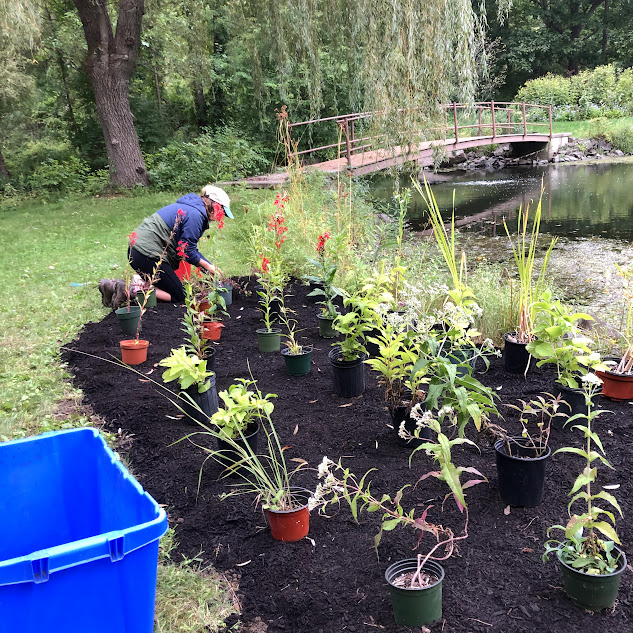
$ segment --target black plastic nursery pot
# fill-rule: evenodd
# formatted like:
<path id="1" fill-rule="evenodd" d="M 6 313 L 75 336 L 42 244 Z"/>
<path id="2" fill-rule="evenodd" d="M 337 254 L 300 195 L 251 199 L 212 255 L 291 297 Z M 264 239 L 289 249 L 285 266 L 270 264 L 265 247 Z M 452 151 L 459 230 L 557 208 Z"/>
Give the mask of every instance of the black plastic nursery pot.
<path id="1" fill-rule="evenodd" d="M 179 401 L 185 415 L 185 420 L 193 424 L 201 423 L 208 426 L 210 417 L 218 410 L 218 398 L 216 386 L 216 377 L 214 373 L 207 381 L 210 385 L 208 389 L 202 393 L 199 393 L 197 385 L 194 385 L 179 394 Z M 197 406 L 193 405 L 188 398 L 184 397 L 181 393 L 186 393 L 195 402 Z"/>
<path id="2" fill-rule="evenodd" d="M 534 448 L 527 445 L 528 439 L 520 436 L 509 438 L 512 455 L 508 454 L 508 446 L 504 440 L 498 440 L 495 445 L 499 492 L 502 501 L 505 506 L 527 507 L 535 507 L 541 504 L 543 499 L 546 468 L 547 461 L 551 455 L 551 448 L 547 447 L 544 455 L 538 457 Z"/>
<path id="3" fill-rule="evenodd" d="M 385 578 L 389 584 L 389 588 L 395 621 L 399 626 L 418 627 L 438 621 L 442 618 L 442 584 L 444 577 L 444 571 L 441 565 L 434 561 L 427 561 L 423 567 L 423 571 L 433 575 L 438 580 L 428 586 L 421 588 L 415 588 L 401 587 L 394 585 L 394 581 L 404 574 L 416 571 L 418 563 L 416 558 L 402 560 L 391 565 L 385 571 Z"/>
<path id="4" fill-rule="evenodd" d="M 334 318 L 318 316 L 319 336 L 326 339 L 334 338 L 339 334 L 333 327 Z"/>
<path id="5" fill-rule="evenodd" d="M 291 354 L 289 349 L 285 348 L 281 352 L 284 358 L 287 373 L 292 376 L 303 376 L 310 373 L 311 367 L 312 347 L 302 348 L 301 354 Z"/>
<path id="6" fill-rule="evenodd" d="M 219 456 L 219 462 L 227 468 L 240 461 L 242 458 L 237 450 L 233 447 L 231 443 L 218 437 L 217 440 Z M 233 438 L 233 443 L 244 448 L 248 445 L 253 453 L 257 454 L 259 430 L 259 423 L 254 423 L 246 428 L 243 434 L 243 437 Z M 240 467 L 231 474 L 234 476 L 240 476 Z"/>
<path id="7" fill-rule="evenodd" d="M 431 439 L 432 435 L 432 430 L 428 427 L 420 427 L 419 437 L 408 440 L 400 437 L 399 432 L 403 420 L 405 429 L 409 434 L 413 435 L 417 427 L 415 420 L 411 417 L 409 407 L 405 405 L 401 405 L 394 408 L 390 408 L 390 413 L 392 420 L 397 443 L 401 446 L 405 446 L 410 448 L 414 448 Z M 421 409 L 424 410 L 424 403 L 421 403 Z"/>
<path id="8" fill-rule="evenodd" d="M 365 389 L 365 375 L 364 371 L 365 367 L 364 361 L 367 357 L 365 353 L 353 360 L 344 360 L 342 352 L 339 346 L 335 346 L 330 351 L 328 356 L 332 365 L 333 373 L 334 390 L 336 394 L 345 397 L 353 397 L 361 395 Z"/>
<path id="9" fill-rule="evenodd" d="M 561 550 L 558 551 L 557 556 L 563 579 L 565 592 L 578 606 L 593 611 L 613 607 L 617 597 L 622 574 L 627 567 L 627 560 L 623 551 L 616 547 L 615 549 L 620 553 L 619 568 L 611 574 L 595 575 L 587 574 L 573 568 L 561 560 Z"/>
<path id="10" fill-rule="evenodd" d="M 279 352 L 281 348 L 281 330 L 276 328 L 272 328 L 268 330 L 264 328 L 256 330 L 258 341 L 258 348 L 261 353 L 266 353 Z"/>
<path id="11" fill-rule="evenodd" d="M 124 334 L 132 335 L 136 334 L 138 324 L 141 314 L 141 308 L 137 305 L 130 305 L 129 308 L 125 306 L 116 310 L 115 312 L 121 329 Z"/>
<path id="12" fill-rule="evenodd" d="M 504 364 L 504 368 L 508 373 L 517 374 L 524 374 L 528 367 L 530 356 L 527 350 L 527 343 L 521 343 L 516 340 L 516 332 L 504 333 L 504 339 L 505 343 L 503 352 Z"/>
<path id="13" fill-rule="evenodd" d="M 560 405 L 560 411 L 565 415 L 570 417 L 577 414 L 587 415 L 587 407 L 585 401 L 585 395 L 582 389 L 575 389 L 566 387 L 556 384 L 552 393 L 560 393 L 562 397 Z M 553 428 L 562 428 L 564 421 L 562 418 L 555 418 L 552 423 Z M 592 395 L 592 409 L 597 407 L 599 402 L 599 393 Z"/>

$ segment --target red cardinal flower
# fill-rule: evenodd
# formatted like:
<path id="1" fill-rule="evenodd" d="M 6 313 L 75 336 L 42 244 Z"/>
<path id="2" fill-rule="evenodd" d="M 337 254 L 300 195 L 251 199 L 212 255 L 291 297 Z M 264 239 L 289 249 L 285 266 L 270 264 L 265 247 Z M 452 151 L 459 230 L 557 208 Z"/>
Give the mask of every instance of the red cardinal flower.
<path id="1" fill-rule="evenodd" d="M 319 235 L 317 246 L 316 251 L 317 249 L 317 254 L 322 255 L 324 254 L 326 241 L 330 239 L 331 235 L 330 231 L 326 231 L 323 235 Z"/>
<path id="2" fill-rule="evenodd" d="M 225 213 L 224 209 L 222 205 L 214 201 L 213 206 L 213 218 L 218 224 L 218 229 L 222 229 L 224 225 L 224 221 Z"/>
<path id="3" fill-rule="evenodd" d="M 177 250 L 177 254 L 180 259 L 184 259 L 186 255 L 187 242 L 186 242 L 182 240 L 178 242 Z"/>
<path id="4" fill-rule="evenodd" d="M 131 247 L 133 247 L 136 243 L 138 237 L 137 233 L 133 231 L 127 236 L 129 245 Z"/>
<path id="5" fill-rule="evenodd" d="M 178 216 L 182 218 L 184 215 L 185 217 L 185 213 L 182 209 L 178 209 L 177 214 Z"/>
<path id="6" fill-rule="evenodd" d="M 261 268 L 263 273 L 264 272 L 265 273 L 269 271 L 269 268 L 270 260 L 264 256 L 262 258 Z"/>
<path id="7" fill-rule="evenodd" d="M 268 231 L 275 231 L 276 235 L 275 244 L 278 250 L 286 239 L 285 233 L 289 230 L 284 224 L 286 220 L 280 210 L 270 215 L 268 226 Z"/>

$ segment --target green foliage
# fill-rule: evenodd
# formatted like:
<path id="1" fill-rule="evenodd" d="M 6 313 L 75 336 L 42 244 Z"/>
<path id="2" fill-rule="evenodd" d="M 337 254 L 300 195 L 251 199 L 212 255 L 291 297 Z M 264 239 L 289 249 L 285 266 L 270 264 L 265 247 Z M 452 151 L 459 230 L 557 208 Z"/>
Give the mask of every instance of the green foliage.
<path id="1" fill-rule="evenodd" d="M 607 461 L 599 435 L 592 428 L 592 423 L 603 411 L 593 409 L 592 398 L 599 388 L 600 382 L 595 376 L 589 376 L 583 385 L 587 413 L 576 415 L 568 419 L 567 423 L 583 418 L 587 421 L 585 425 L 577 424 L 572 427 L 582 432 L 585 438 L 585 448 L 567 447 L 558 449 L 554 454 L 565 453 L 581 456 L 585 461 L 585 466 L 577 478 L 569 494 L 572 497 L 568 505 L 569 520 L 566 526 L 556 525 L 548 528 L 548 537 L 552 530 L 560 530 L 564 532 L 564 541 L 548 540 L 545 544 L 544 561 L 548 560 L 549 554 L 560 550 L 562 561 L 587 574 L 594 575 L 613 573 L 619 566 L 619 555 L 613 555 L 614 543 L 621 543 L 614 526 L 615 518 L 612 509 L 623 515 L 619 504 L 613 495 L 605 489 L 593 494 L 591 485 L 596 482 L 597 469 L 592 463 L 599 461 L 607 467 L 612 468 L 611 464 Z M 571 514 L 572 506 L 580 502 L 584 505 L 585 511 L 579 514 Z M 606 503 L 612 510 L 607 510 L 602 507 Z M 599 532 L 603 538 L 598 537 Z"/>
<path id="2" fill-rule="evenodd" d="M 274 406 L 270 399 L 276 397 L 273 393 L 262 397 L 259 391 L 252 391 L 248 388 L 257 384 L 252 380 L 238 379 L 237 383 L 232 384 L 228 390 L 220 391 L 218 395 L 223 404 L 211 418 L 211 424 L 215 426 L 223 439 L 230 438 L 234 439 L 242 436 L 247 427 L 265 417 L 269 418 Z"/>
<path id="3" fill-rule="evenodd" d="M 615 65 L 611 64 L 580 72 L 570 77 L 550 74 L 527 81 L 515 96 L 514 100 L 543 105 L 552 105 L 552 119 L 559 121 L 569 121 L 577 119 L 590 119 L 602 116 L 609 118 L 618 118 L 633 113 L 633 69 L 629 68 L 622 72 L 618 71 Z M 542 120 L 546 120 L 547 111 L 533 113 Z"/>
<path id="4" fill-rule="evenodd" d="M 202 360 L 196 356 L 188 354 L 185 345 L 180 348 L 173 349 L 170 355 L 159 362 L 160 366 L 169 368 L 162 375 L 164 382 L 171 382 L 177 380 L 179 385 L 180 389 L 185 390 L 196 384 L 199 393 L 203 393 L 209 389 L 210 385 L 207 381 L 209 377 L 213 375 L 213 371 L 207 371 L 206 366 L 206 360 Z"/>
<path id="5" fill-rule="evenodd" d="M 535 321 L 533 331 L 535 339 L 527 345 L 527 351 L 538 360 L 537 367 L 553 362 L 557 368 L 557 382 L 566 387 L 574 389 L 580 387 L 580 375 L 590 370 L 607 370 L 606 366 L 601 363 L 599 353 L 591 350 L 593 342 L 581 333 L 575 323 L 580 319 L 593 320 L 590 315 L 583 313 L 573 313 L 559 301 L 553 299 L 550 291 L 545 291 L 534 305 Z"/>
<path id="6" fill-rule="evenodd" d="M 155 188 L 184 191 L 197 191 L 203 183 L 235 179 L 268 170 L 269 162 L 265 157 L 263 150 L 258 144 L 247 140 L 232 128 L 226 127 L 216 132 L 207 131 L 192 142 L 176 141 L 152 154 L 146 155 L 146 163 L 152 184 Z"/>

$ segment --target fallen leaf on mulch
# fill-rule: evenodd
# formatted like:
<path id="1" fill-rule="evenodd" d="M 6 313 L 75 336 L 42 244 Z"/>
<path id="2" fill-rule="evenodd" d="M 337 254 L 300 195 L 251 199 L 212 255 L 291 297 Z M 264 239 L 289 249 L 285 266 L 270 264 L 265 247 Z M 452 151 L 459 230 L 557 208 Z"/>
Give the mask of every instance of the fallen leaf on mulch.
<path id="1" fill-rule="evenodd" d="M 248 560 L 248 561 L 241 563 L 236 564 L 237 567 L 241 567 L 247 565 L 251 562 L 251 559 Z"/>
<path id="2" fill-rule="evenodd" d="M 294 432 L 293 430 L 293 435 L 296 435 L 298 431 L 298 423 L 295 427 Z"/>
<path id="3" fill-rule="evenodd" d="M 524 548 L 520 551 L 522 551 L 522 553 L 534 553 L 534 549 L 530 548 Z"/>
<path id="4" fill-rule="evenodd" d="M 145 383 L 152 382 L 149 380 L 143 379 L 139 379 L 138 378 L 139 382 Z"/>
<path id="5" fill-rule="evenodd" d="M 318 402 L 318 399 L 310 401 L 309 402 L 310 404 Z"/>
<path id="6" fill-rule="evenodd" d="M 506 516 L 510 514 L 510 507 L 509 505 L 504 508 L 504 515 L 506 515 Z"/>
<path id="7" fill-rule="evenodd" d="M 339 408 L 343 408 L 351 406 L 355 403 L 351 402 L 346 404 L 340 405 L 339 404 Z"/>

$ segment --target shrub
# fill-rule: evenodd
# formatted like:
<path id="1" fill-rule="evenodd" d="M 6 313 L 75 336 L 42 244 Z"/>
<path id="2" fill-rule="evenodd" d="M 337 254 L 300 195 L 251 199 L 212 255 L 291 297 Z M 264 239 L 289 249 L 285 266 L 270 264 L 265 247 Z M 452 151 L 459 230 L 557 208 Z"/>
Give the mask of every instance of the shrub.
<path id="1" fill-rule="evenodd" d="M 543 77 L 527 81 L 517 94 L 514 100 L 519 102 L 523 102 L 544 105 L 561 106 L 570 104 L 572 102 L 571 95 L 571 83 L 569 79 L 549 73 Z"/>
<path id="2" fill-rule="evenodd" d="M 216 132 L 207 132 L 191 142 L 178 141 L 172 143 L 152 154 L 146 156 L 146 163 L 153 186 L 159 189 L 187 191 L 197 191 L 204 183 L 236 179 L 266 170 L 270 164 L 261 146 L 243 138 L 232 128 L 226 127 Z"/>
<path id="3" fill-rule="evenodd" d="M 108 181 L 107 170 L 102 170 L 92 173 L 86 163 L 77 157 L 73 156 L 62 162 L 51 159 L 38 166 L 32 174 L 21 179 L 24 189 L 40 196 L 46 197 L 52 195 L 57 196 L 72 193 L 81 193 L 88 194 L 95 193 L 107 185 Z"/>
<path id="4" fill-rule="evenodd" d="M 605 139 L 615 148 L 620 150 L 625 153 L 629 154 L 633 154 L 633 128 L 617 128 L 606 131 L 604 135 Z"/>

